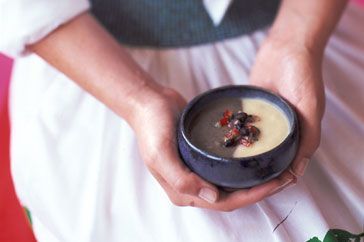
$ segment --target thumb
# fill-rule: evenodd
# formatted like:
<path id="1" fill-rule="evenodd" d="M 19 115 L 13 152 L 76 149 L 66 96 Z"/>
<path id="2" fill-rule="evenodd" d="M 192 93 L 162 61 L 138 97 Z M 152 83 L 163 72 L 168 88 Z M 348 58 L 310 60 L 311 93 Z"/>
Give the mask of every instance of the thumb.
<path id="1" fill-rule="evenodd" d="M 204 180 L 197 175 L 182 164 L 182 161 L 175 157 L 169 157 L 167 164 L 168 164 L 162 172 L 164 173 L 161 174 L 169 185 L 178 193 L 187 194 L 198 197 L 210 203 L 215 203 L 218 199 L 219 193 L 217 188 L 213 185 Z"/>
<path id="2" fill-rule="evenodd" d="M 172 189 L 176 192 L 182 195 L 185 194 L 197 197 L 211 203 L 217 202 L 219 195 L 219 191 L 215 186 L 204 180 L 189 169 L 184 164 L 180 159 L 178 155 L 177 149 L 173 144 L 173 147 L 167 147 L 158 158 L 159 162 L 154 162 L 154 166 L 152 169 L 159 174 Z"/>
<path id="3" fill-rule="evenodd" d="M 290 168 L 290 172 L 297 177 L 299 176 L 303 176 L 312 156 L 317 149 L 320 143 L 321 129 L 321 119 L 314 119 L 306 118 L 299 114 L 300 118 L 300 145 L 295 159 L 292 163 Z"/>

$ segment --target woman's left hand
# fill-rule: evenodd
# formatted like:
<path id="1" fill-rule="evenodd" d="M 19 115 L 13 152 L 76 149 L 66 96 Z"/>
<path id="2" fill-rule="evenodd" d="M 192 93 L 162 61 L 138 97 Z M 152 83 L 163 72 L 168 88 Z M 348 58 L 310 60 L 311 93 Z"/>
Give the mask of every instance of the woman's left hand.
<path id="1" fill-rule="evenodd" d="M 320 140 L 321 121 L 323 116 L 325 104 L 324 91 L 321 68 L 322 54 L 323 50 L 313 50 L 297 45 L 268 37 L 262 45 L 259 51 L 250 76 L 250 83 L 270 90 L 280 95 L 294 107 L 298 114 L 300 129 L 300 143 L 297 155 L 290 167 L 285 173 L 290 173 L 296 177 L 302 176 L 313 154 L 318 147 Z"/>

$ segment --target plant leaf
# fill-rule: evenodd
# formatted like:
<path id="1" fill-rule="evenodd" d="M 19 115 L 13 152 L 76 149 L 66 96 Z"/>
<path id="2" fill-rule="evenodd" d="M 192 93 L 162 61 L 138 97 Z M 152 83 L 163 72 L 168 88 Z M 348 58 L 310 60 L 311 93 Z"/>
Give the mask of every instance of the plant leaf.
<path id="1" fill-rule="evenodd" d="M 317 237 L 316 236 L 312 238 L 305 242 L 323 242 L 317 238 L 319 237 Z"/>
<path id="2" fill-rule="evenodd" d="M 349 239 L 355 239 L 356 242 L 359 239 L 360 242 L 360 237 L 364 236 L 364 234 L 357 234 L 359 235 L 353 234 L 345 230 L 339 229 L 330 229 L 325 236 L 323 242 L 346 242 L 351 240 Z"/>

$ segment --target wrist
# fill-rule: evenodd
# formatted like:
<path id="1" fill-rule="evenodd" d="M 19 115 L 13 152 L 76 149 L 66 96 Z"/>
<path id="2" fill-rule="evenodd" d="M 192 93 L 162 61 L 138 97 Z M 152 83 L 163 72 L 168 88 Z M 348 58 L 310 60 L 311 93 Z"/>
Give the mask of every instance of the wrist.
<path id="1" fill-rule="evenodd" d="M 293 56 L 303 55 L 308 57 L 312 59 L 317 63 L 321 63 L 324 53 L 325 43 L 320 44 L 316 42 L 314 44 L 312 39 L 301 36 L 295 33 L 283 33 L 274 29 L 272 29 L 269 33 L 267 37 L 262 46 L 262 48 L 268 49 L 273 52 L 280 52 L 280 54 L 283 54 L 288 57 Z"/>
<path id="2" fill-rule="evenodd" d="M 323 54 L 324 49 L 330 36 L 336 25 L 345 7 L 347 0 L 332 1 L 328 0 L 317 1 L 313 0 L 307 1 L 299 1 L 283 0 L 281 3 L 280 9 L 270 31 L 270 37 L 288 43 L 294 43 L 303 47 L 311 52 Z"/>
<path id="3" fill-rule="evenodd" d="M 280 27 L 273 26 L 268 35 L 266 42 L 270 43 L 274 47 L 280 47 L 277 49 L 283 49 L 301 52 L 307 52 L 317 57 L 321 58 L 324 52 L 325 46 L 326 46 L 327 38 L 315 36 L 314 34 L 306 33 L 302 30 L 294 30 L 287 28 L 284 30 Z"/>
<path id="4" fill-rule="evenodd" d="M 156 82 L 150 78 L 148 78 L 138 81 L 134 88 L 127 93 L 123 95 L 125 100 L 125 101 L 121 103 L 118 109 L 118 115 L 124 118 L 134 130 L 140 120 L 139 119 L 142 113 L 149 112 L 151 109 L 164 101 L 163 91 L 164 87 Z"/>

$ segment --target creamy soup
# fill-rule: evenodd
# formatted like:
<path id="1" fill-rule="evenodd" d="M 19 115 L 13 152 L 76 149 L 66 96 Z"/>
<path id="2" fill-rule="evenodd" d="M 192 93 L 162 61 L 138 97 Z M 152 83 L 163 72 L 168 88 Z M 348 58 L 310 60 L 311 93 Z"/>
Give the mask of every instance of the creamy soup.
<path id="1" fill-rule="evenodd" d="M 272 149 L 281 143 L 287 136 L 289 132 L 289 122 L 285 115 L 276 105 L 264 100 L 256 98 L 246 98 L 242 99 L 232 98 L 224 98 L 211 103 L 204 108 L 200 113 L 196 115 L 190 126 L 190 137 L 193 144 L 199 148 L 222 157 L 247 157 L 263 153 Z M 260 129 L 259 139 L 250 146 L 248 147 L 239 144 L 233 147 L 225 147 L 222 142 L 229 127 L 223 127 L 219 128 L 215 126 L 216 122 L 220 119 L 222 114 L 227 109 L 231 110 L 234 112 L 241 110 L 245 112 L 259 117 L 259 121 L 254 122 L 254 126 Z"/>

